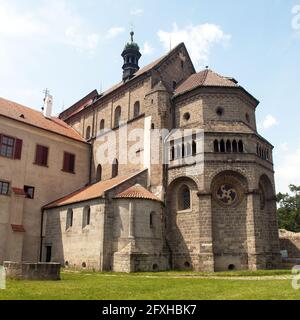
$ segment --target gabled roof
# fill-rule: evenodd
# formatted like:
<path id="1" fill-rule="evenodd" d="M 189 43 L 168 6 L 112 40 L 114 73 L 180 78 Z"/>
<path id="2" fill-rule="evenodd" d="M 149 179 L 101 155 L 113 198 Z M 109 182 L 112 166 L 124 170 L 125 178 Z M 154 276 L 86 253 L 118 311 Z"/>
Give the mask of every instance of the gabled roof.
<path id="1" fill-rule="evenodd" d="M 142 172 L 139 172 L 132 175 L 122 176 L 117 177 L 109 180 L 103 181 L 97 183 L 83 188 L 74 192 L 43 207 L 43 209 L 50 209 L 63 206 L 86 201 L 95 199 L 103 197 L 105 192 L 110 190 L 118 186 L 128 180 L 140 174 Z"/>
<path id="2" fill-rule="evenodd" d="M 138 199 L 151 200 L 161 202 L 161 200 L 152 193 L 145 188 L 138 184 L 135 184 L 137 185 L 131 187 L 117 195 L 115 198 L 118 199 Z"/>
<path id="3" fill-rule="evenodd" d="M 235 80 L 224 77 L 212 71 L 212 70 L 207 69 L 205 70 L 200 72 L 192 75 L 186 80 L 181 84 L 179 85 L 175 91 L 175 96 L 179 95 L 192 90 L 200 86 L 206 87 L 210 86 L 229 87 L 239 87 L 239 86 Z"/>
<path id="4" fill-rule="evenodd" d="M 188 53 L 184 43 L 181 43 L 178 45 L 165 55 L 137 71 L 131 79 L 125 82 L 124 81 L 120 82 L 98 96 L 98 97 L 97 101 L 102 99 L 106 97 L 110 94 L 131 82 L 135 79 L 146 74 L 151 71 L 155 69 L 160 67 L 162 63 L 163 63 L 175 52 L 181 47 L 183 47 L 186 51 Z M 78 113 L 88 106 L 82 107 L 73 107 L 79 104 L 79 102 L 75 103 L 73 106 L 61 113 L 59 117 L 64 119 L 65 120 Z M 71 114 L 70 109 L 72 109 L 72 110 Z M 68 112 L 70 113 L 67 117 Z M 195 69 L 194 72 L 196 72 Z"/>
<path id="5" fill-rule="evenodd" d="M 0 99 L 0 115 L 17 121 L 25 124 L 29 125 L 61 135 L 78 141 L 85 142 L 83 138 L 71 127 L 61 120 L 55 117 L 51 117 L 51 119 L 46 118 L 43 113 L 24 106 L 20 104 L 1 98 Z"/>

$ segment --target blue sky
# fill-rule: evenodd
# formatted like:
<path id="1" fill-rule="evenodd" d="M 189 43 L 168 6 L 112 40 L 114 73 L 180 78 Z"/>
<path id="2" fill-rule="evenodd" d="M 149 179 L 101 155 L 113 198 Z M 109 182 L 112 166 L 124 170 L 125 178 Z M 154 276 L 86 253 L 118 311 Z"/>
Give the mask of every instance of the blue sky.
<path id="1" fill-rule="evenodd" d="M 212 69 L 225 76 L 232 76 L 261 102 L 257 110 L 257 121 L 259 125 L 259 132 L 275 146 L 275 158 L 277 186 L 277 191 L 287 191 L 289 183 L 300 184 L 300 121 L 300 0 L 249 0 L 245 1 L 231 0 L 201 0 L 171 1 L 97 0 L 49 0 L 45 1 L 23 0 L 0 0 L 0 96 L 7 98 L 37 109 L 41 107 L 44 88 L 49 88 L 54 97 L 56 113 L 75 102 L 93 89 L 104 90 L 115 83 L 120 81 L 122 61 L 120 55 L 132 26 L 136 33 L 136 40 L 143 50 L 142 66 L 152 61 L 166 52 L 169 48 L 171 39 L 172 47 L 181 41 L 185 41 L 198 71 L 208 64 Z"/>

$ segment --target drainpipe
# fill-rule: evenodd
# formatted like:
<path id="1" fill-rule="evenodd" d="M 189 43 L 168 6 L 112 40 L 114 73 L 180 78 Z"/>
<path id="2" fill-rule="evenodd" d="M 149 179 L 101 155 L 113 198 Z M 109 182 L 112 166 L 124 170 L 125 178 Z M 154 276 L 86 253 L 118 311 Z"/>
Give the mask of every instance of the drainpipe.
<path id="1" fill-rule="evenodd" d="M 39 257 L 40 262 L 42 262 L 43 252 L 43 233 L 44 217 L 44 210 L 42 207 L 41 211 L 42 215 L 41 213 L 41 226 L 40 241 L 40 259 Z"/>

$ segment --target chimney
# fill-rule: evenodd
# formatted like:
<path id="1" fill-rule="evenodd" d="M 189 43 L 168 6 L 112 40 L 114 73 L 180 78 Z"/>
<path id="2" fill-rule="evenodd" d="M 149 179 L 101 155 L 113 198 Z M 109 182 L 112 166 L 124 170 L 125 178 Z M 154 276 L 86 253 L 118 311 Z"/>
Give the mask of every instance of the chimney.
<path id="1" fill-rule="evenodd" d="M 51 119 L 53 104 L 53 99 L 52 95 L 49 94 L 49 92 L 46 92 L 46 97 L 45 95 L 44 102 L 43 113 L 46 118 Z"/>

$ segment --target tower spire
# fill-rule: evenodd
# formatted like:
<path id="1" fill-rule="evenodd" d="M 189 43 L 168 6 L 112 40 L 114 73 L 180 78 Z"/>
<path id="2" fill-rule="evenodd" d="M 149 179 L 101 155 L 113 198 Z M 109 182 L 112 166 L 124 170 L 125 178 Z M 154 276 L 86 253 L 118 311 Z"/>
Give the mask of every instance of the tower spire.
<path id="1" fill-rule="evenodd" d="M 135 73 L 140 69 L 138 64 L 141 57 L 140 49 L 137 43 L 134 42 L 134 32 L 133 29 L 130 33 L 131 42 L 129 42 L 126 44 L 124 49 L 122 53 L 122 56 L 124 60 L 123 69 L 123 82 L 127 81 L 132 78 Z"/>

